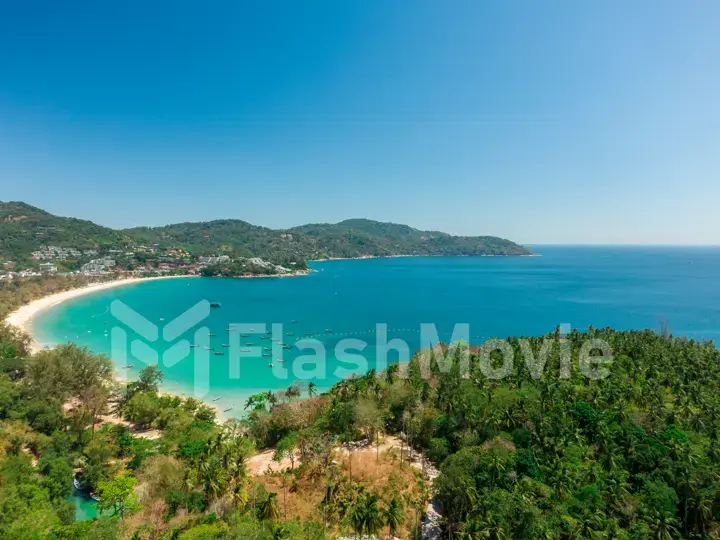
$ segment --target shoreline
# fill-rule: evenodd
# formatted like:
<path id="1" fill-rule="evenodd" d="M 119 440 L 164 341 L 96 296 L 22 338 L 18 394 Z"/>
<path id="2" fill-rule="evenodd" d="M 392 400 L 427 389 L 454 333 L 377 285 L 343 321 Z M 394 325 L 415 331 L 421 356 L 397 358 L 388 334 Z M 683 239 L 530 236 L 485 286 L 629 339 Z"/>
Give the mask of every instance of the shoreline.
<path id="1" fill-rule="evenodd" d="M 140 278 L 123 278 L 84 286 L 53 294 L 34 300 L 10 313 L 5 319 L 5 323 L 21 331 L 30 337 L 30 350 L 33 354 L 44 349 L 36 341 L 32 331 L 32 323 L 34 318 L 44 311 L 67 301 L 98 291 L 154 280 L 201 277 L 194 275 L 173 275 L 171 276 L 156 276 Z M 222 422 L 230 418 L 218 404 L 201 400 L 202 403 L 215 411 L 217 422 Z M 158 396 L 174 396 L 186 399 L 194 396 L 188 396 L 185 392 L 166 390 L 159 388 Z M 101 417 L 101 421 L 113 423 L 124 423 L 124 419 L 112 414 L 108 414 Z M 127 375 L 116 371 L 114 379 L 120 383 L 128 383 Z"/>
<path id="2" fill-rule="evenodd" d="M 30 337 L 29 349 L 32 354 L 42 351 L 46 348 L 37 341 L 32 326 L 34 319 L 43 312 L 67 301 L 99 291 L 155 280 L 187 278 L 202 278 L 197 275 L 172 275 L 170 276 L 158 276 L 115 279 L 108 281 L 78 287 L 39 298 L 28 303 L 12 312 L 5 317 L 4 322 Z M 215 411 L 217 422 L 221 423 L 234 417 L 233 413 L 237 411 L 243 411 L 243 403 L 238 401 L 231 402 L 234 412 L 224 411 L 224 406 L 206 398 L 198 398 L 202 403 Z M 185 399 L 195 396 L 184 388 L 179 388 L 172 385 L 161 384 L 158 392 L 158 396 L 173 396 Z M 308 275 L 316 271 L 311 270 L 306 272 L 268 276 L 238 276 L 234 278 L 215 278 L 218 279 L 256 279 L 279 277 L 294 277 Z M 128 383 L 128 374 L 118 370 L 113 360 L 115 371 L 114 379 L 119 383 Z M 123 420 L 113 415 L 104 415 L 103 420 L 115 423 Z M 254 389 L 247 394 L 257 393 L 261 389 Z"/>
<path id="3" fill-rule="evenodd" d="M 139 278 L 124 278 L 88 285 L 49 295 L 32 301 L 7 315 L 4 322 L 26 334 L 31 338 L 30 349 L 33 354 L 44 348 L 38 344 L 32 331 L 32 323 L 34 318 L 44 311 L 67 301 L 76 298 L 98 291 L 149 281 L 166 279 L 189 278 L 198 276 L 186 275 L 175 275 L 171 276 L 158 276 Z"/>
<path id="4" fill-rule="evenodd" d="M 270 279 L 277 278 L 300 277 L 309 275 L 318 271 L 311 269 L 306 270 L 298 270 L 290 273 L 276 274 L 239 275 L 237 276 L 199 276 L 201 277 L 205 277 L 209 279 Z"/>
<path id="5" fill-rule="evenodd" d="M 418 258 L 431 257 L 435 258 L 452 257 L 528 257 L 538 257 L 543 255 L 532 252 L 525 254 L 492 254 L 470 255 L 445 255 L 439 254 L 435 255 L 415 254 L 389 255 L 369 256 L 371 255 L 352 257 L 331 257 L 320 259 L 307 260 L 308 263 L 334 261 L 357 260 L 391 259 L 394 258 Z"/>

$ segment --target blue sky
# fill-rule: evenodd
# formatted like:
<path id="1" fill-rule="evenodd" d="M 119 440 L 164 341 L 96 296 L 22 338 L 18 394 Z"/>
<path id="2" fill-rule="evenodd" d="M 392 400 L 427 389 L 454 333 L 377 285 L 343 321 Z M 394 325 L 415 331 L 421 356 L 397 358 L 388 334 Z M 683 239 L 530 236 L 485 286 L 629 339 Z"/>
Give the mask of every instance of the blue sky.
<path id="1" fill-rule="evenodd" d="M 74 215 L 115 227 L 232 217 L 271 227 L 363 217 L 462 234 L 493 234 L 525 243 L 720 243 L 720 37 L 720 3 L 715 1 L 679 2 L 665 0 L 431 1 L 424 0 L 228 1 L 27 2 L 0 2 L 0 200 L 22 200 L 62 215 Z"/>

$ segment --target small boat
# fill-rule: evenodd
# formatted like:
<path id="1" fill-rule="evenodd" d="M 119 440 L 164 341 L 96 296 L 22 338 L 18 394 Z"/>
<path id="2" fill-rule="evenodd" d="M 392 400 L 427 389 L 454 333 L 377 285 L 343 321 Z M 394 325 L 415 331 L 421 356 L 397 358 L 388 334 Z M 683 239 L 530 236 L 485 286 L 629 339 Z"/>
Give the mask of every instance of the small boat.
<path id="1" fill-rule="evenodd" d="M 91 491 L 90 496 L 95 502 L 100 502 L 100 498 L 93 492 L 92 493 Z"/>
<path id="2" fill-rule="evenodd" d="M 226 348 L 230 346 L 227 344 L 222 344 L 222 347 Z"/>
<path id="3" fill-rule="evenodd" d="M 251 349 L 247 348 L 244 348 L 240 349 L 240 352 L 251 352 Z"/>
<path id="4" fill-rule="evenodd" d="M 213 350 L 213 348 L 211 347 L 206 346 L 205 345 L 204 350 Z"/>
<path id="5" fill-rule="evenodd" d="M 226 354 L 223 352 L 215 352 L 214 355 L 220 356 Z"/>
<path id="6" fill-rule="evenodd" d="M 274 364 L 271 363 L 267 365 L 270 366 L 268 367 L 274 368 Z"/>
<path id="7" fill-rule="evenodd" d="M 283 349 L 292 349 L 292 345 L 283 345 Z"/>
<path id="8" fill-rule="evenodd" d="M 217 397 L 212 399 L 213 402 L 215 402 L 219 401 L 222 397 L 223 396 L 219 396 Z"/>
<path id="9" fill-rule="evenodd" d="M 333 330 L 328 328 L 326 328 L 325 331 L 327 333 L 333 333 Z"/>
<path id="10" fill-rule="evenodd" d="M 267 330 L 265 333 L 265 334 L 269 334 L 268 335 L 272 333 L 272 332 L 271 330 Z"/>
<path id="11" fill-rule="evenodd" d="M 192 345 L 192 344 L 188 347 L 193 348 L 199 347 L 196 345 Z"/>
<path id="12" fill-rule="evenodd" d="M 212 333 L 207 334 L 212 337 L 216 336 L 216 334 Z"/>
<path id="13" fill-rule="evenodd" d="M 299 321 L 295 320 L 290 321 L 293 323 L 297 323 Z"/>
<path id="14" fill-rule="evenodd" d="M 277 357 L 276 362 L 283 363 L 285 362 L 285 360 L 278 358 Z"/>
<path id="15" fill-rule="evenodd" d="M 267 336 L 260 336 L 260 339 L 265 340 L 269 339 L 269 337 Z"/>
<path id="16" fill-rule="evenodd" d="M 221 307 L 221 304 L 218 302 L 211 302 L 210 305 L 211 308 L 217 308 Z"/>
<path id="17" fill-rule="evenodd" d="M 289 332 L 285 335 L 292 336 L 295 334 L 291 332 Z"/>
<path id="18" fill-rule="evenodd" d="M 241 333 L 240 336 L 241 337 L 248 337 L 249 334 L 245 333 Z"/>
<path id="19" fill-rule="evenodd" d="M 248 343 L 245 345 L 250 346 L 254 346 L 254 343 Z"/>
<path id="20" fill-rule="evenodd" d="M 224 412 L 228 412 L 232 410 L 234 406 L 232 404 L 229 408 L 225 409 L 224 408 Z"/>
<path id="21" fill-rule="evenodd" d="M 267 353 L 263 353 L 263 356 L 266 357 L 271 357 L 272 355 L 272 353 L 268 353 L 270 352 Z"/>
<path id="22" fill-rule="evenodd" d="M 278 338 L 274 338 L 272 339 L 271 340 L 271 341 L 278 342 L 282 341 Z"/>
<path id="23" fill-rule="evenodd" d="M 76 478 L 74 478 L 73 483 L 74 487 L 78 490 L 82 490 L 83 489 L 81 484 L 79 480 Z"/>
<path id="24" fill-rule="evenodd" d="M 266 351 L 270 351 L 273 350 L 269 347 L 264 347 L 262 348 Z"/>

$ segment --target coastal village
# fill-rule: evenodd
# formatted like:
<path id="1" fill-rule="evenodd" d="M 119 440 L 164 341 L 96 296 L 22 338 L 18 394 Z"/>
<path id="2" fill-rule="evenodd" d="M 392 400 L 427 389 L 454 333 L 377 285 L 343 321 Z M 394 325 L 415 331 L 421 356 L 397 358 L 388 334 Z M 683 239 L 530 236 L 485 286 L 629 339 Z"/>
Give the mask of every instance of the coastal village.
<path id="1" fill-rule="evenodd" d="M 74 247 L 64 247 L 47 245 L 31 253 L 30 260 L 22 264 L 12 261 L 3 261 L 0 270 L 0 281 L 6 281 L 54 275 L 63 276 L 86 276 L 90 277 L 115 275 L 129 277 L 145 277 L 171 275 L 213 275 L 216 270 L 219 275 L 231 275 L 242 276 L 295 274 L 297 270 L 269 262 L 257 257 L 249 258 L 232 258 L 228 255 L 195 256 L 181 248 L 164 249 L 157 246 L 138 246 L 122 250 L 118 249 L 100 249 L 81 250 Z"/>

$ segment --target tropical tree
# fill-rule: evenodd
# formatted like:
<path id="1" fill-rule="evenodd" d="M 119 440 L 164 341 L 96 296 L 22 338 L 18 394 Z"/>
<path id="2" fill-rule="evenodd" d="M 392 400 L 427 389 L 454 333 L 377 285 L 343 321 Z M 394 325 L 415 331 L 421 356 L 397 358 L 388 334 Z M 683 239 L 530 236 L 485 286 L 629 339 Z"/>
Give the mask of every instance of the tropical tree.
<path id="1" fill-rule="evenodd" d="M 284 458 L 290 459 L 291 463 L 291 468 L 294 469 L 295 465 L 296 454 L 295 454 L 298 444 L 298 437 L 296 432 L 291 432 L 280 440 L 277 445 L 273 458 L 273 460 L 279 462 Z"/>
<path id="2" fill-rule="evenodd" d="M 260 507 L 260 512 L 259 517 L 263 520 L 274 522 L 278 520 L 280 516 L 277 499 L 277 494 L 273 492 L 269 492 L 266 499 L 262 503 Z"/>
<path id="3" fill-rule="evenodd" d="M 394 537 L 396 532 L 402 525 L 404 521 L 404 510 L 402 500 L 395 497 L 392 497 L 388 503 L 383 513 L 383 519 L 388 528 L 389 537 Z"/>
<path id="4" fill-rule="evenodd" d="M 98 482 L 97 493 L 99 500 L 97 507 L 99 513 L 110 510 L 117 516 L 121 518 L 130 513 L 137 511 L 139 507 L 134 491 L 134 487 L 136 483 L 135 478 L 126 474 L 122 474 L 112 479 Z"/>

